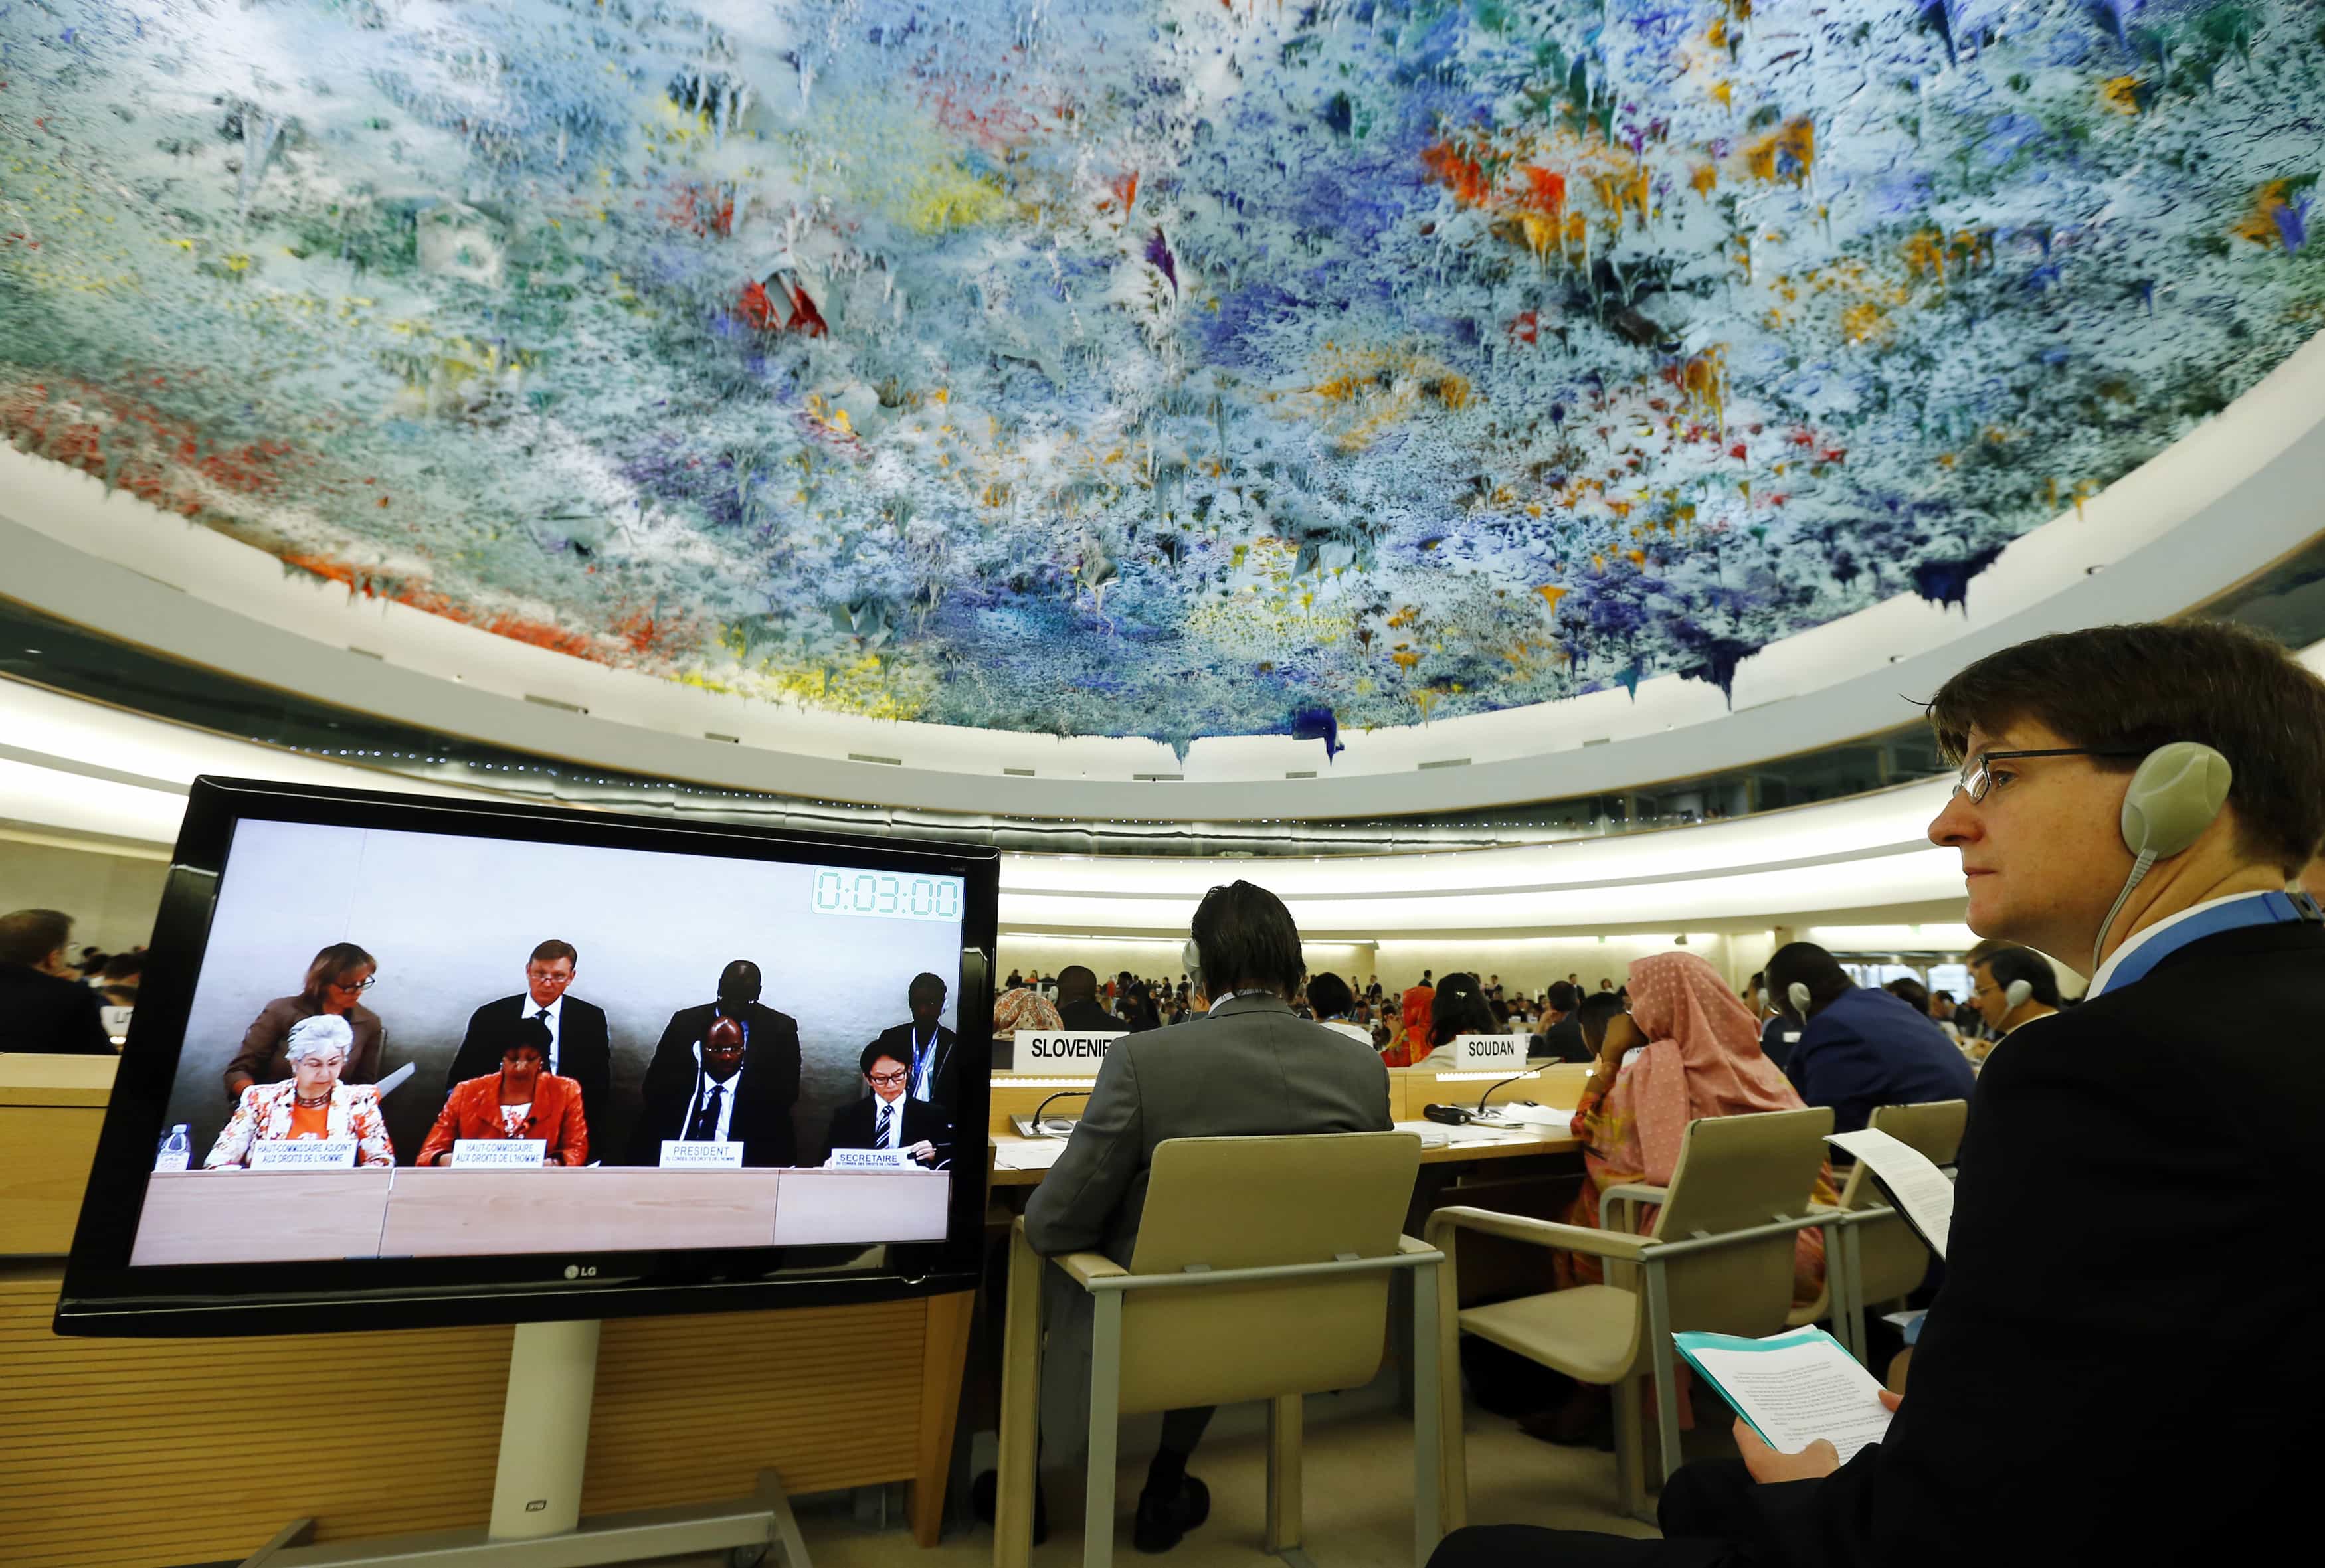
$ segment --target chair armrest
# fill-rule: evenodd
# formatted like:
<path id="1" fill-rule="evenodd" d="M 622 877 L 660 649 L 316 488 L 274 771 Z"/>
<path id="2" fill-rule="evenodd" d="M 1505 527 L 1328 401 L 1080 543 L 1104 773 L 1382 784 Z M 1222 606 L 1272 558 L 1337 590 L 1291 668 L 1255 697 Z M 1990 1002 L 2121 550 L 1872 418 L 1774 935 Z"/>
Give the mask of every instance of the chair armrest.
<path id="1" fill-rule="evenodd" d="M 1444 1247 L 1440 1238 L 1455 1230 L 1470 1230 L 1532 1244 L 1588 1253 L 1595 1256 L 1636 1261 L 1655 1245 L 1654 1239 L 1463 1206 L 1439 1209 L 1431 1214 L 1424 1231 L 1431 1246 Z"/>
<path id="2" fill-rule="evenodd" d="M 1669 1188 L 1644 1184 L 1619 1184 L 1608 1187 L 1600 1193 L 1601 1213 L 1612 1202 L 1620 1201 L 1661 1204 L 1669 1201 Z"/>
<path id="3" fill-rule="evenodd" d="M 1398 1238 L 1397 1250 L 1401 1256 L 1438 1252 L 1439 1249 L 1422 1241 L 1402 1234 Z"/>
<path id="4" fill-rule="evenodd" d="M 1086 1289 L 1097 1279 L 1127 1277 L 1129 1271 L 1098 1252 L 1085 1251 L 1055 1256 L 1049 1259 Z"/>

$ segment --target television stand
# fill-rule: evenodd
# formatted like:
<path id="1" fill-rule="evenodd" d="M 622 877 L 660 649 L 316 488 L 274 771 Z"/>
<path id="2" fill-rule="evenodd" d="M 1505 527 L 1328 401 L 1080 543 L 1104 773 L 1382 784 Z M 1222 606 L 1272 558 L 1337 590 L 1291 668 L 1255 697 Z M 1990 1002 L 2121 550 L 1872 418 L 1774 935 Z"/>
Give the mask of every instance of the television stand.
<path id="1" fill-rule="evenodd" d="M 580 1517 L 579 1508 L 600 1324 L 593 1321 L 525 1324 L 515 1328 L 489 1526 L 310 1545 L 315 1520 L 297 1519 L 241 1563 L 241 1568 L 590 1568 L 693 1554 L 727 1551 L 738 1568 L 750 1568 L 763 1553 L 768 1568 L 811 1568 L 789 1500 L 774 1471 L 763 1471 L 751 1496 L 722 1502 Z"/>

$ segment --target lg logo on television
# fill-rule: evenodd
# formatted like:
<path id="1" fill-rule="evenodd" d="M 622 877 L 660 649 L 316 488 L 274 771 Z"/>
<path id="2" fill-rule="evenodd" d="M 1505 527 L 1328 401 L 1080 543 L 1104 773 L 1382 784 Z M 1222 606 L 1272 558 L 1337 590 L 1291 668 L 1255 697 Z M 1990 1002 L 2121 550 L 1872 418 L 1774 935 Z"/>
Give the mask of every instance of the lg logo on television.
<path id="1" fill-rule="evenodd" d="M 564 1271 L 564 1277 L 569 1280 L 595 1277 L 597 1273 L 597 1268 L 574 1265 L 568 1265 Z"/>

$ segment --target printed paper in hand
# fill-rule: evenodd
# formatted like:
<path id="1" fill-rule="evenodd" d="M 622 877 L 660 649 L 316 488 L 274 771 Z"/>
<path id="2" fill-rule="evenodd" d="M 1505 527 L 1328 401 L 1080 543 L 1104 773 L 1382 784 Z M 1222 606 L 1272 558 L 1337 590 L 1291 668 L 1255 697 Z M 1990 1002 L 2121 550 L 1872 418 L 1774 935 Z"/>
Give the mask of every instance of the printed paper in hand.
<path id="1" fill-rule="evenodd" d="M 1941 1260 L 1946 1257 L 1954 1194 L 1952 1181 L 1922 1153 L 1886 1132 L 1870 1130 L 1828 1136 L 1827 1141 L 1863 1161 L 1891 1195 L 1899 1212 Z"/>
<path id="2" fill-rule="evenodd" d="M 1797 1453 L 1820 1438 L 1832 1442 L 1843 1464 L 1866 1445 L 1882 1440 L 1893 1414 L 1879 1401 L 1880 1385 L 1828 1333 L 1811 1327 L 1757 1340 L 1695 1333 L 1675 1333 L 1672 1340 L 1681 1352 L 1768 1443 L 1780 1453 Z"/>

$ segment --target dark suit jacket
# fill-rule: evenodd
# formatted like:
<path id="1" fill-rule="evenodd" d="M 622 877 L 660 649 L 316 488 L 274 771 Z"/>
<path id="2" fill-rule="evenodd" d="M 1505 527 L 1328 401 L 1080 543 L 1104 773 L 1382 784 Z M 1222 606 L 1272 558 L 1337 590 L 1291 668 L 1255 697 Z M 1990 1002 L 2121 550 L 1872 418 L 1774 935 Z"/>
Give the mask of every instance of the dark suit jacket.
<path id="1" fill-rule="evenodd" d="M 1971 1098 L 1977 1079 L 1968 1060 L 1923 1010 L 1879 988 L 1858 986 L 1842 993 L 1809 1020 L 1783 1067 L 1806 1105 L 1833 1108 L 1835 1133 L 1862 1130 L 1876 1107 Z"/>
<path id="2" fill-rule="evenodd" d="M 1979 1075 L 1962 1147 L 1944 1283 L 1922 1325 L 1904 1401 L 1885 1438 L 1824 1480 L 1757 1489 L 1759 1502 L 1794 1563 L 1909 1567 L 1997 1563 L 2105 1564 L 2264 1561 L 2310 1534 L 2316 1411 L 2325 1392 L 2325 1238 L 2313 1206 L 2325 1184 L 2325 1143 L 2316 1121 L 2325 1091 L 2325 927 L 2283 925 L 2220 933 L 2167 955 L 2143 979 L 2021 1029 L 1995 1049 Z"/>
<path id="3" fill-rule="evenodd" d="M 57 977 L 22 964 L 0 964 L 0 1051 L 114 1055 L 114 1048 L 103 1022 L 98 996 L 85 984 Z"/>
<path id="4" fill-rule="evenodd" d="M 936 1059 L 931 1075 L 930 1099 L 938 1104 L 949 1107 L 955 1102 L 958 1037 L 952 1029 L 939 1024 L 935 1045 Z M 910 1067 L 912 1062 L 914 1025 L 909 1022 L 885 1030 L 873 1043 Z"/>
<path id="5" fill-rule="evenodd" d="M 602 1118 L 610 1109 L 610 1033 L 604 1010 L 568 994 L 560 1007 L 557 1075 L 572 1079 L 580 1085 L 584 1119 L 592 1129 L 604 1130 L 610 1124 Z M 447 1096 L 459 1083 L 498 1072 L 506 1025 L 536 1010 L 528 995 L 521 993 L 484 1004 L 472 1013 L 445 1082 Z"/>
<path id="6" fill-rule="evenodd" d="M 903 1143 L 905 1148 L 923 1139 L 937 1146 L 939 1164 L 951 1158 L 952 1125 L 943 1106 L 906 1097 L 897 1102 L 903 1112 Z M 830 1119 L 829 1149 L 872 1148 L 876 1101 L 871 1094 L 837 1109 Z"/>
<path id="7" fill-rule="evenodd" d="M 1534 1036 L 1529 1049 L 1529 1056 L 1545 1056 L 1552 1060 L 1570 1063 L 1587 1063 L 1594 1058 L 1584 1038 L 1577 1017 L 1570 1013 L 1542 1034 Z"/>
<path id="8" fill-rule="evenodd" d="M 1125 1021 L 1108 1013 L 1094 1000 L 1082 1000 L 1057 1005 L 1062 1028 L 1070 1032 L 1126 1032 L 1128 1027 Z"/>
<path id="9" fill-rule="evenodd" d="M 1025 1207 L 1026 1237 L 1044 1256 L 1098 1247 L 1126 1267 L 1134 1248 L 1155 1147 L 1169 1138 L 1377 1131 L 1392 1128 L 1387 1070 L 1372 1048 L 1321 1025 L 1297 1019 L 1284 1001 L 1270 996 L 1245 996 L 1224 1001 L 1199 1019 L 1162 1029 L 1137 1032 L 1113 1047 L 1101 1065 L 1087 1110 L 1061 1156 Z"/>
<path id="10" fill-rule="evenodd" d="M 799 1095 L 801 1051 L 796 1023 L 790 1016 L 754 1002 L 738 1018 L 746 1028 L 747 1048 L 743 1066 L 733 1082 L 735 1098 L 728 1121 L 729 1139 L 744 1142 L 746 1166 L 788 1166 L 796 1163 L 796 1141 L 792 1112 Z M 632 1137 L 631 1164 L 658 1165 L 661 1141 L 681 1138 L 700 1067 L 693 1053 L 713 1019 L 717 1004 L 704 1004 L 674 1012 L 657 1046 L 642 1084 L 642 1109 Z"/>

